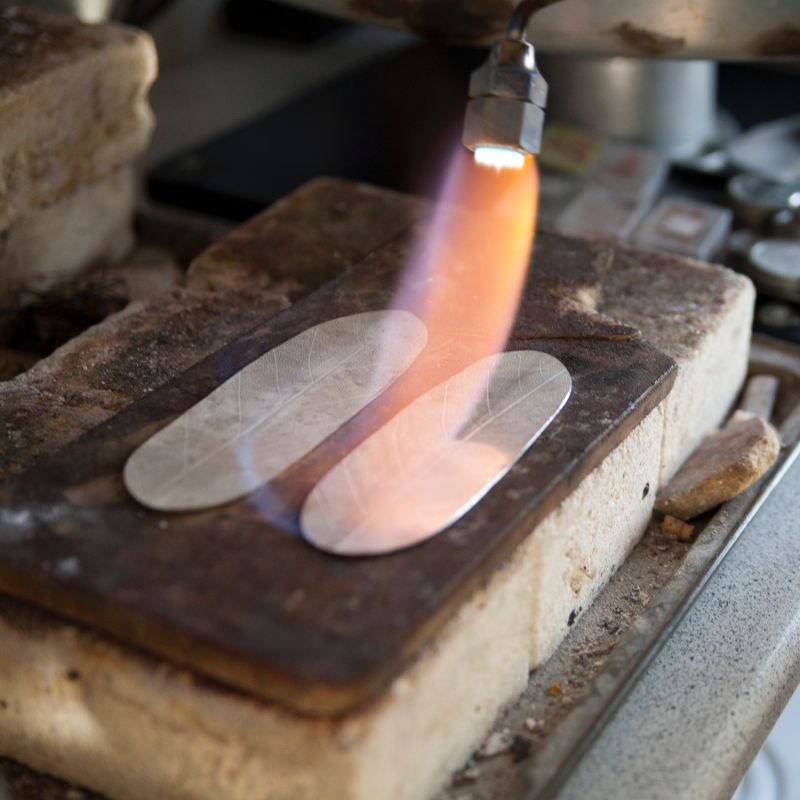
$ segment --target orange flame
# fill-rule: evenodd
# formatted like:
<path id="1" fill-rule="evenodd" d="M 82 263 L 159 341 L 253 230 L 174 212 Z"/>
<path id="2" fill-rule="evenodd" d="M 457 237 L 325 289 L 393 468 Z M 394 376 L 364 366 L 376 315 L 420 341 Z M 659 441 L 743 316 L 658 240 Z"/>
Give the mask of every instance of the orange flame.
<path id="1" fill-rule="evenodd" d="M 527 271 L 533 240 L 538 198 L 538 175 L 534 159 L 529 156 L 521 169 L 496 169 L 477 165 L 470 154 L 465 151 L 456 155 L 431 227 L 421 248 L 419 266 L 429 282 L 415 311 L 428 328 L 430 339 L 437 339 L 439 333 L 473 334 L 482 341 L 480 352 L 475 352 L 475 360 L 503 349 L 516 313 Z"/>
<path id="2" fill-rule="evenodd" d="M 459 343 L 462 355 L 459 369 L 504 350 L 520 302 L 532 250 L 538 205 L 538 173 L 535 160 L 529 155 L 521 169 L 499 169 L 478 165 L 469 152 L 460 147 L 452 162 L 440 199 L 411 259 L 398 291 L 397 304 L 415 313 L 427 327 L 429 350 L 440 348 L 452 350 L 454 343 Z M 426 386 L 417 387 L 420 392 L 449 375 L 427 375 Z M 465 407 L 459 418 L 463 419 L 471 409 Z"/>
<path id="3" fill-rule="evenodd" d="M 537 208 L 538 172 L 531 156 L 520 169 L 497 170 L 477 165 L 465 150 L 454 158 L 442 196 L 402 278 L 395 305 L 415 313 L 427 327 L 428 342 L 420 363 L 380 395 L 380 413 L 386 420 L 418 396 L 471 365 L 504 350 L 519 305 L 532 248 Z M 479 487 L 489 485 L 508 457 L 486 442 L 461 441 L 459 435 L 486 393 L 480 380 L 447 394 L 447 413 L 414 418 L 414 430 L 405 430 L 400 442 L 395 426 L 393 436 L 374 436 L 360 446 L 360 467 L 345 463 L 342 469 L 321 482 L 303 509 L 303 523 L 317 545 L 332 552 L 355 555 L 388 552 L 415 544 L 438 530 L 451 512 L 454 495 L 460 503 Z M 386 353 L 391 356 L 392 342 L 386 342 Z"/>

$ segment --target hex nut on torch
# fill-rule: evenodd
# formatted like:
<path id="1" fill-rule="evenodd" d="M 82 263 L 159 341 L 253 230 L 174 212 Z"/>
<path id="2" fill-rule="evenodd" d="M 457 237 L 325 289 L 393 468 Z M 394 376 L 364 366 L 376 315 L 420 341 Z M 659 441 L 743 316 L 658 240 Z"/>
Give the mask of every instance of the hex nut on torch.
<path id="1" fill-rule="evenodd" d="M 544 120 L 544 110 L 531 103 L 501 97 L 485 96 L 472 99 L 467 103 L 463 137 L 463 144 L 471 150 L 481 146 L 505 147 L 537 154 L 540 150 Z"/>
<path id="2" fill-rule="evenodd" d="M 526 42 L 510 38 L 502 40 L 494 45 L 486 62 L 473 72 L 470 83 L 470 100 L 467 105 L 463 139 L 464 145 L 472 151 L 481 146 L 492 147 L 504 147 L 535 154 L 540 151 L 548 86 L 536 67 L 533 47 Z"/>
<path id="3" fill-rule="evenodd" d="M 525 42 L 508 39 L 504 39 L 494 45 L 488 59 L 471 74 L 469 89 L 469 96 L 473 98 L 481 96 L 497 96 L 527 101 L 542 108 L 546 106 L 548 87 L 547 83 L 536 68 L 535 57 L 533 46 Z"/>

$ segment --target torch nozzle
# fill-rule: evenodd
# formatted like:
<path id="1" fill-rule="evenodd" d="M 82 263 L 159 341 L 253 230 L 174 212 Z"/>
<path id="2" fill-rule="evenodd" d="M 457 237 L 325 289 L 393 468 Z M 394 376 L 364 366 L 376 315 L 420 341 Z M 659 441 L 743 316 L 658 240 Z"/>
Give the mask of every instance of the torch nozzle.
<path id="1" fill-rule="evenodd" d="M 521 166 L 527 154 L 536 154 L 540 151 L 548 85 L 537 69 L 533 46 L 520 38 L 508 37 L 494 44 L 487 61 L 472 73 L 462 141 L 466 147 L 474 152 L 479 163 L 489 163 L 498 167 Z"/>

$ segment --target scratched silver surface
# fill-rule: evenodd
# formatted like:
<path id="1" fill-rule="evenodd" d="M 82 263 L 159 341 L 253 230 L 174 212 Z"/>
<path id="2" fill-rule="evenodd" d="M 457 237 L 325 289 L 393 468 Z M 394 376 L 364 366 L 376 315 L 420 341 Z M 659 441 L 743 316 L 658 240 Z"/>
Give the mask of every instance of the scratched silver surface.
<path id="1" fill-rule="evenodd" d="M 262 486 L 337 430 L 407 369 L 425 345 L 428 335 L 422 322 L 408 311 L 392 310 L 361 313 L 324 322 L 308 329 L 255 360 L 147 441 L 130 456 L 123 471 L 126 488 L 141 504 L 163 511 L 199 510 L 228 502 Z"/>
<path id="2" fill-rule="evenodd" d="M 432 537 L 466 514 L 505 474 L 542 433 L 569 399 L 572 384 L 569 372 L 558 359 L 539 351 L 521 350 L 486 357 L 423 394 L 342 459 L 313 489 L 302 508 L 301 525 L 304 535 L 314 546 L 339 555 L 372 555 L 394 552 Z"/>

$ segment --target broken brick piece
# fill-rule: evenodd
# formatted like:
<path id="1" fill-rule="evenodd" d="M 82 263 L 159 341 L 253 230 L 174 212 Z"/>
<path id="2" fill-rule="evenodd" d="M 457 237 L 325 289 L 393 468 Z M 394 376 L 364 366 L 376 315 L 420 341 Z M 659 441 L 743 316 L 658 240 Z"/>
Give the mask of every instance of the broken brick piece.
<path id="1" fill-rule="evenodd" d="M 670 515 L 666 515 L 662 521 L 661 526 L 663 531 L 676 537 L 679 541 L 686 542 L 691 541 L 694 534 L 695 527 L 679 519 Z"/>
<path id="2" fill-rule="evenodd" d="M 776 429 L 760 417 L 741 411 L 735 413 L 729 422 L 717 433 L 706 439 L 684 464 L 657 499 L 656 510 L 683 520 L 688 520 L 733 498 L 748 488 L 772 466 L 778 456 L 780 442 Z"/>

